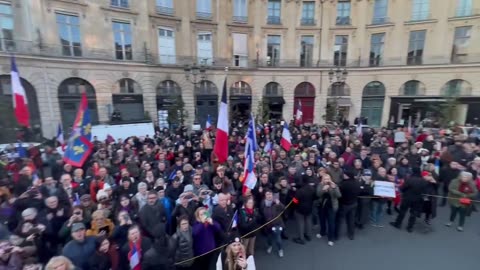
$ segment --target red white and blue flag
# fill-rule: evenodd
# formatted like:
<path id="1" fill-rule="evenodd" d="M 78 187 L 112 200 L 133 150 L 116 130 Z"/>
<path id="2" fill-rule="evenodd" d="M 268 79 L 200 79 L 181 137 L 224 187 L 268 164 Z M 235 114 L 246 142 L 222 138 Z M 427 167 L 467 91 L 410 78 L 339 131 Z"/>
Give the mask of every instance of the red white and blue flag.
<path id="1" fill-rule="evenodd" d="M 130 255 L 129 261 L 130 269 L 134 270 L 139 269 L 140 269 L 140 256 L 139 252 L 136 247 L 136 244 L 133 244 L 133 246 Z"/>
<path id="2" fill-rule="evenodd" d="M 61 145 L 64 145 L 65 141 L 64 140 L 64 135 L 62 127 L 62 126 L 59 122 L 57 129 L 57 133 L 56 138 L 57 142 Z"/>
<path id="3" fill-rule="evenodd" d="M 280 139 L 280 144 L 286 151 L 290 151 L 292 145 L 291 140 L 292 139 L 291 136 L 288 126 L 289 125 L 285 122 L 283 127 L 282 136 L 281 141 Z"/>
<path id="4" fill-rule="evenodd" d="M 206 126 L 205 126 L 207 130 L 211 130 L 212 124 L 211 117 L 209 114 L 206 121 Z"/>
<path id="5" fill-rule="evenodd" d="M 247 132 L 246 138 L 245 159 L 243 178 L 243 182 L 244 186 L 243 189 L 243 193 L 245 193 L 247 187 L 249 189 L 254 189 L 257 183 L 257 178 L 255 174 L 255 153 L 258 149 L 255 131 L 255 124 L 253 116 L 252 116 L 249 122 L 249 126 Z"/>
<path id="6" fill-rule="evenodd" d="M 217 158 L 219 163 L 221 164 L 226 162 L 228 157 L 228 136 L 229 132 L 228 113 L 227 94 L 226 79 L 225 79 L 223 88 L 222 95 L 217 124 L 216 136 L 215 143 L 213 151 Z"/>
<path id="7" fill-rule="evenodd" d="M 17 120 L 18 124 L 26 127 L 30 127 L 30 117 L 27 98 L 25 90 L 21 83 L 20 76 L 16 64 L 14 56 L 11 56 L 11 83 L 13 103 L 14 113 Z"/>

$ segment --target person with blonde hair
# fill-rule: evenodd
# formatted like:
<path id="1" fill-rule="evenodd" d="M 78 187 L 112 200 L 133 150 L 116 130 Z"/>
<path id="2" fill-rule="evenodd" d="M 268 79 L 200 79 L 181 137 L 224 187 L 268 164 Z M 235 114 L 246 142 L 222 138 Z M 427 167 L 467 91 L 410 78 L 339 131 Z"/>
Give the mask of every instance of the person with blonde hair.
<path id="1" fill-rule="evenodd" d="M 45 270 L 76 270 L 76 268 L 74 265 L 67 257 L 63 256 L 56 256 L 51 258 L 45 267 Z"/>
<path id="2" fill-rule="evenodd" d="M 228 245 L 221 257 L 217 261 L 217 269 L 224 270 L 255 270 L 255 265 L 253 256 L 246 256 L 246 251 L 245 246 L 241 243 L 238 237 L 233 240 L 233 242 Z"/>
<path id="3" fill-rule="evenodd" d="M 112 234 L 114 230 L 115 225 L 114 224 L 110 219 L 106 218 L 105 212 L 102 210 L 97 210 L 92 214 L 92 218 L 91 227 L 86 233 L 87 236 L 100 236 L 104 235 L 108 237 L 110 237 Z"/>

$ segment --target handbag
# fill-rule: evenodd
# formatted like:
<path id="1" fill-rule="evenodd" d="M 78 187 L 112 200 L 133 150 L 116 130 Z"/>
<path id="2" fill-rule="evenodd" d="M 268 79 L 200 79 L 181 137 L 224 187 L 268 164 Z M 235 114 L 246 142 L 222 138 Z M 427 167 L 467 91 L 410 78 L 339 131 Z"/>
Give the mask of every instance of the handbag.
<path id="1" fill-rule="evenodd" d="M 459 200 L 460 204 L 467 206 L 471 205 L 471 199 L 467 198 L 460 198 Z"/>

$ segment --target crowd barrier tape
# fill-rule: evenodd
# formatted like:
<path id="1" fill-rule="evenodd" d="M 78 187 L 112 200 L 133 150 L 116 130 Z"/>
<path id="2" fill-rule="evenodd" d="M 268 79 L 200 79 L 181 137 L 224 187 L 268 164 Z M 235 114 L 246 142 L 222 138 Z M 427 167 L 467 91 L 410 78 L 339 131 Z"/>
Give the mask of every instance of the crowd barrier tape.
<path id="1" fill-rule="evenodd" d="M 245 238 L 254 233 L 262 229 L 270 224 L 282 216 L 287 209 L 293 204 L 297 204 L 298 200 L 294 197 L 286 206 L 281 212 L 281 213 L 271 220 L 260 226 L 254 230 L 240 237 L 240 239 L 241 239 Z M 181 265 L 201 257 L 222 249 L 228 246 L 230 244 L 225 244 L 218 247 L 200 255 L 191 258 L 180 262 L 175 263 L 175 265 Z M 445 196 L 426 194 L 422 194 L 422 196 L 426 196 L 440 198 L 452 199 L 456 200 L 460 200 L 462 198 L 457 198 Z M 382 197 L 374 196 L 358 196 L 358 198 L 369 199 L 375 199 L 380 198 Z M 480 203 L 480 201 L 478 200 L 473 200 L 472 198 L 471 202 L 474 203 Z M 392 198 L 387 198 L 390 199 L 394 199 Z"/>

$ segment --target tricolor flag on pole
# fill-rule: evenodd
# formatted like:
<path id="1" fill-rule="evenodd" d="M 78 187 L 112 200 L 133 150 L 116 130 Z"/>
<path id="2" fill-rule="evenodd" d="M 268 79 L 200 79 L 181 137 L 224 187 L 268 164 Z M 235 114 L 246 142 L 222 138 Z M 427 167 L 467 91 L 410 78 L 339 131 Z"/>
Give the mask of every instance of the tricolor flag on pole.
<path id="1" fill-rule="evenodd" d="M 231 228 L 233 229 L 237 227 L 238 225 L 238 210 L 236 210 L 233 216 L 231 223 Z"/>
<path id="2" fill-rule="evenodd" d="M 300 100 L 299 101 L 297 106 L 296 115 L 296 124 L 299 125 L 302 123 L 303 113 L 302 108 L 302 104 Z"/>
<path id="3" fill-rule="evenodd" d="M 216 139 L 215 138 L 214 152 L 220 164 L 226 162 L 228 155 L 228 136 L 229 132 L 228 113 L 227 96 L 226 77 L 225 79 L 223 89 L 217 124 Z"/>
<path id="4" fill-rule="evenodd" d="M 29 118 L 30 118 L 27 99 L 25 90 L 22 86 L 19 73 L 16 64 L 14 56 L 11 56 L 11 83 L 13 102 L 14 113 L 18 123 L 19 124 L 26 127 L 30 127 Z"/>
<path id="5" fill-rule="evenodd" d="M 280 144 L 286 151 L 290 151 L 290 149 L 292 145 L 291 140 L 291 135 L 288 126 L 288 125 L 285 121 L 282 133 L 282 137 L 280 143 Z"/>
<path id="6" fill-rule="evenodd" d="M 140 266 L 140 255 L 136 247 L 136 244 L 133 244 L 132 250 L 129 257 L 129 261 L 130 269 L 135 270 Z"/>
<path id="7" fill-rule="evenodd" d="M 56 138 L 57 142 L 61 145 L 64 145 L 65 141 L 64 140 L 64 135 L 62 127 L 62 126 L 59 122 L 57 129 L 57 133 Z"/>
<path id="8" fill-rule="evenodd" d="M 209 114 L 206 121 L 206 126 L 205 126 L 207 130 L 211 130 L 212 123 L 211 118 L 211 117 Z"/>
<path id="9" fill-rule="evenodd" d="M 247 132 L 246 138 L 245 159 L 244 169 L 243 176 L 243 193 L 245 193 L 246 189 L 254 189 L 257 182 L 257 178 L 255 174 L 255 152 L 257 151 L 258 147 L 256 143 L 255 125 L 254 120 L 252 115 L 249 122 L 249 126 Z"/>

